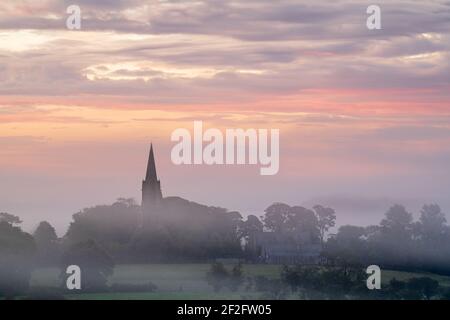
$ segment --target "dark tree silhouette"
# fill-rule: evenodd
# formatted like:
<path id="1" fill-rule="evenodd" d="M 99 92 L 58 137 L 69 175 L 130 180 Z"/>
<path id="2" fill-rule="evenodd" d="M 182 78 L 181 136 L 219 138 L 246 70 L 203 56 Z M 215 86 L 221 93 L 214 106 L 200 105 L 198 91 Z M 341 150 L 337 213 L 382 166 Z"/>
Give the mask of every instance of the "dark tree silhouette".
<path id="1" fill-rule="evenodd" d="M 367 244 L 364 238 L 366 231 L 364 227 L 346 225 L 340 227 L 336 235 L 330 238 L 325 245 L 324 254 L 331 262 L 341 265 L 360 265 L 364 260 L 367 249 Z"/>
<path id="2" fill-rule="evenodd" d="M 97 246 L 93 240 L 89 240 L 87 241 L 73 245 L 62 255 L 62 268 L 61 277 L 63 281 L 63 286 L 65 286 L 67 277 L 66 270 L 68 266 L 73 265 L 79 266 L 81 270 L 81 286 L 83 291 L 101 291 L 106 290 L 108 277 L 113 274 L 114 266 L 114 262 L 108 254 Z"/>
<path id="3" fill-rule="evenodd" d="M 46 221 L 42 221 L 38 226 L 33 234 L 33 238 L 34 237 L 36 242 L 39 243 L 45 244 L 50 243 L 57 241 L 58 238 L 55 230 L 51 225 L 51 224 Z"/>
<path id="4" fill-rule="evenodd" d="M 262 232 L 264 228 L 262 222 L 254 215 L 249 215 L 246 220 L 240 223 L 239 233 L 239 237 L 244 240 L 246 256 L 251 259 L 255 259 L 259 254 L 257 246 L 257 236 Z"/>
<path id="5" fill-rule="evenodd" d="M 439 282 L 435 280 L 428 277 L 422 277 L 418 278 L 413 278 L 408 281 L 406 285 L 407 291 L 407 297 L 413 299 L 421 299 L 430 300 L 431 298 L 439 293 Z"/>
<path id="6" fill-rule="evenodd" d="M 263 231 L 264 226 L 263 225 L 261 221 L 254 215 L 249 215 L 246 220 L 241 222 L 240 227 L 240 234 L 241 238 L 243 238 L 248 241 L 251 238 L 256 234 Z"/>
<path id="7" fill-rule="evenodd" d="M 320 236 L 320 240 L 322 245 L 324 244 L 326 235 L 327 232 L 330 228 L 335 226 L 336 217 L 335 210 L 331 208 L 320 206 L 322 205 L 315 205 L 313 208 L 315 212 L 318 221 L 318 225 Z"/>
<path id="8" fill-rule="evenodd" d="M 380 225 L 383 229 L 384 233 L 394 236 L 398 239 L 403 238 L 403 240 L 407 240 L 411 236 L 413 217 L 411 213 L 407 211 L 404 206 L 397 204 L 393 206 L 386 212 L 385 217 L 381 222 Z"/>
<path id="9" fill-rule="evenodd" d="M 17 224 L 21 224 L 22 222 L 22 220 L 17 216 L 5 212 L 1 212 L 3 213 L 0 213 L 0 222 L 4 221 L 12 225 Z"/>
<path id="10" fill-rule="evenodd" d="M 446 224 L 447 221 L 445 215 L 441 210 L 439 206 L 435 204 L 429 205 L 424 205 L 422 209 L 418 224 L 418 227 L 421 240 L 428 243 L 431 242 L 439 242 L 449 235 L 449 228 Z"/>
<path id="11" fill-rule="evenodd" d="M 285 231 L 286 224 L 291 208 L 290 206 L 282 203 L 274 203 L 265 210 L 265 214 L 263 218 L 264 227 L 269 231 L 277 232 L 281 232 Z"/>
<path id="12" fill-rule="evenodd" d="M 264 227 L 269 231 L 288 236 L 298 242 L 316 243 L 319 241 L 320 235 L 317 218 L 314 211 L 300 206 L 294 206 L 292 207 L 286 204 L 280 203 L 275 203 L 267 208 L 263 217 Z"/>
<path id="13" fill-rule="evenodd" d="M 0 221 L 0 296 L 11 298 L 19 294 L 24 294 L 28 288 L 30 276 L 32 269 L 32 260 L 36 249 L 32 236 L 24 232 L 18 227 L 13 226 L 12 224 L 5 221 Z"/>
<path id="14" fill-rule="evenodd" d="M 227 285 L 228 277 L 229 279 L 229 273 L 226 269 L 223 264 L 219 262 L 214 262 L 211 266 L 206 276 L 207 281 L 213 288 L 215 292 L 219 292 L 223 287 Z"/>
<path id="15" fill-rule="evenodd" d="M 80 212 L 73 215 L 73 220 L 64 238 L 65 245 L 71 245 L 91 239 L 102 246 L 108 253 L 118 261 L 125 259 L 129 250 L 129 244 L 136 232 L 141 218 L 140 208 L 133 200 L 120 198 L 113 205 L 102 205 L 84 209 Z"/>
<path id="16" fill-rule="evenodd" d="M 284 228 L 288 233 L 292 233 L 296 239 L 301 242 L 312 243 L 317 243 L 319 239 L 319 233 L 318 222 L 317 218 L 312 210 L 299 206 L 291 207 L 286 221 L 286 225 Z"/>
<path id="17" fill-rule="evenodd" d="M 36 259 L 38 264 L 42 266 L 48 266 L 57 265 L 58 261 L 60 257 L 60 248 L 57 235 L 55 229 L 48 222 L 44 221 L 39 224 L 33 235 L 37 246 L 37 255 Z"/>

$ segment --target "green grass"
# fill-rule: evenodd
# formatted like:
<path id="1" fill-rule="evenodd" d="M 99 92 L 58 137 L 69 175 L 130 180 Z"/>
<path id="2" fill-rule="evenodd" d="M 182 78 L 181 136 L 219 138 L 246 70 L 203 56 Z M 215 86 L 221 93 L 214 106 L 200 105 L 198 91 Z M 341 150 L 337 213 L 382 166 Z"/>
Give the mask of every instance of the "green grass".
<path id="1" fill-rule="evenodd" d="M 210 264 L 135 264 L 131 265 L 116 265 L 113 276 L 109 279 L 109 283 L 134 284 L 140 284 L 151 282 L 158 286 L 157 292 L 115 293 L 91 293 L 67 294 L 66 299 L 96 299 L 100 300 L 143 299 L 237 299 L 249 298 L 256 299 L 261 298 L 261 293 L 244 291 L 232 292 L 226 289 L 216 294 L 206 281 L 206 274 L 210 267 Z M 31 286 L 40 287 L 58 287 L 60 270 L 56 268 L 43 268 L 35 271 L 32 276 Z M 393 278 L 403 281 L 413 277 L 427 276 L 439 281 L 442 286 L 450 286 L 450 277 L 441 276 L 432 274 L 403 272 L 397 271 L 382 271 L 382 281 L 385 285 Z M 244 276 L 265 276 L 269 278 L 276 278 L 280 277 L 281 265 L 247 264 L 243 266 Z"/>
<path id="2" fill-rule="evenodd" d="M 66 295 L 66 298 L 70 300 L 143 300 L 239 300 L 244 298 L 249 299 L 257 299 L 262 295 L 257 292 L 241 294 L 242 293 L 233 293 L 224 291 L 219 293 L 195 292 L 158 292 L 140 293 L 142 292 L 134 293 L 100 293 L 72 294 Z"/>
<path id="3" fill-rule="evenodd" d="M 210 268 L 210 264 L 135 264 L 131 265 L 119 265 L 115 267 L 114 273 L 108 282 L 113 283 L 140 284 L 150 282 L 158 286 L 159 291 L 170 291 L 170 292 L 183 290 L 204 292 L 211 291 L 211 287 L 206 283 L 206 274 Z M 58 277 L 61 271 L 56 268 L 43 268 L 35 271 L 32 276 L 31 286 L 57 287 L 59 283 Z M 254 276 L 263 275 L 272 278 L 279 277 L 281 266 L 277 265 L 244 265 L 243 270 L 245 276 Z"/>

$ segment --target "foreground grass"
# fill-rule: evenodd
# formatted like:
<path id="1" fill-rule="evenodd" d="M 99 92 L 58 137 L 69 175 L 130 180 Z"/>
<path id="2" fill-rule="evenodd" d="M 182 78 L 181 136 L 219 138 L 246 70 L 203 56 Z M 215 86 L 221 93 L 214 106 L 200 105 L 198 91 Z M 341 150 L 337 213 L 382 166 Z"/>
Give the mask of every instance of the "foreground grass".
<path id="1" fill-rule="evenodd" d="M 206 274 L 210 268 L 210 264 L 134 264 L 130 265 L 119 265 L 115 267 L 113 276 L 109 280 L 110 284 L 116 283 L 123 284 L 139 284 L 151 282 L 158 286 L 159 291 L 165 291 L 176 292 L 185 290 L 195 292 L 212 292 L 211 288 L 206 281 Z M 59 284 L 59 278 L 60 270 L 56 268 L 43 268 L 35 271 L 32 276 L 31 282 L 31 286 L 42 287 L 57 287 Z M 260 275 L 272 278 L 278 278 L 282 267 L 278 265 L 255 265 L 249 264 L 243 266 L 244 276 L 256 276 Z"/>
<path id="2" fill-rule="evenodd" d="M 155 284 L 159 288 L 154 292 L 100 293 L 91 293 L 69 294 L 65 297 L 69 299 L 83 299 L 110 300 L 133 299 L 139 300 L 158 299 L 192 299 L 196 300 L 211 299 L 257 299 L 261 297 L 261 293 L 244 291 L 233 292 L 225 290 L 218 293 L 214 292 L 206 280 L 206 274 L 210 267 L 210 264 L 134 264 L 130 265 L 119 265 L 115 267 L 114 274 L 109 280 L 110 284 L 141 284 L 150 282 Z M 35 271 L 32 276 L 31 286 L 38 287 L 58 287 L 60 270 L 56 268 L 43 268 Z M 426 276 L 435 279 L 443 286 L 450 286 L 450 277 L 424 273 L 417 273 L 394 271 L 382 271 L 382 281 L 385 285 L 393 278 L 404 281 L 414 277 L 421 277 Z M 265 276 L 272 279 L 279 278 L 281 269 L 280 265 L 246 264 L 243 268 L 244 276 L 252 277 L 257 276 Z"/>
<path id="3" fill-rule="evenodd" d="M 257 292 L 248 293 L 248 292 L 243 293 L 239 292 L 228 292 L 226 291 L 218 293 L 214 293 L 184 292 L 156 292 L 143 293 L 141 292 L 132 293 L 134 292 L 120 293 L 97 293 L 75 294 L 71 294 L 64 296 L 70 300 L 230 300 L 253 299 L 258 299 L 261 297 L 261 293 Z"/>

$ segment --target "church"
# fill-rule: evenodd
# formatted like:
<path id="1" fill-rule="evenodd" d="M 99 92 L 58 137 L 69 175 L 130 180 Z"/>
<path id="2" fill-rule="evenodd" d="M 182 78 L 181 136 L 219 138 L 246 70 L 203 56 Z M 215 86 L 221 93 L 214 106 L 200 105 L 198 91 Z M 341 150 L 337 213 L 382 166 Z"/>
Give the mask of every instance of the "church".
<path id="1" fill-rule="evenodd" d="M 236 211 L 229 211 L 223 208 L 207 206 L 178 197 L 163 197 L 162 194 L 160 181 L 157 174 L 153 145 L 151 144 L 148 158 L 145 178 L 142 182 L 142 201 L 141 205 L 142 215 L 142 225 L 146 231 L 150 227 L 153 233 L 156 229 L 163 230 L 170 230 L 175 237 L 188 237 L 182 241 L 183 244 L 194 243 L 193 247 L 211 246 L 209 256 L 223 257 L 240 255 L 241 245 L 237 236 L 231 239 L 227 235 L 237 233 L 242 216 Z M 254 235 L 251 248 L 259 254 L 255 262 L 278 264 L 293 264 L 297 263 L 308 264 L 318 263 L 320 259 L 320 245 L 309 243 L 305 241 L 300 245 L 280 234 L 273 232 L 261 231 Z M 219 244 L 211 243 L 211 239 L 216 239 L 220 235 L 224 237 Z M 225 246 L 228 250 L 222 251 Z M 182 253 L 187 253 L 185 248 Z"/>
<path id="2" fill-rule="evenodd" d="M 134 239 L 134 247 L 141 257 L 147 257 L 148 261 L 168 262 L 202 261 L 209 259 L 223 257 L 235 257 L 240 255 L 241 249 L 238 234 L 236 233 L 237 225 L 241 218 L 237 212 L 230 212 L 224 208 L 208 206 L 175 196 L 163 196 L 160 181 L 158 177 L 155 160 L 155 147 L 151 144 L 148 156 L 145 177 L 142 182 L 142 194 L 140 227 Z"/>

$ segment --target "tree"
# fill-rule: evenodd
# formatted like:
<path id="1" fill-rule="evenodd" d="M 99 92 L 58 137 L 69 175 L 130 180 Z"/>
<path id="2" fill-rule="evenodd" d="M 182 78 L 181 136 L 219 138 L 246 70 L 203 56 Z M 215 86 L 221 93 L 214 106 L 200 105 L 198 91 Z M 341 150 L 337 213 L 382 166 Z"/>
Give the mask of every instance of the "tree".
<path id="1" fill-rule="evenodd" d="M 57 262 L 60 256 L 60 251 L 58 239 L 55 229 L 48 222 L 44 221 L 39 224 L 33 235 L 37 246 L 37 262 L 42 266 L 49 266 L 57 264 Z"/>
<path id="2" fill-rule="evenodd" d="M 5 212 L 1 212 L 3 213 L 0 213 L 0 222 L 4 221 L 12 225 L 17 224 L 17 225 L 22 223 L 22 220 L 17 216 Z"/>
<path id="3" fill-rule="evenodd" d="M 405 289 L 406 287 L 406 283 L 398 280 L 394 277 L 389 281 L 388 290 L 389 294 L 393 296 L 393 298 L 397 299 L 401 299 L 402 297 L 402 293 Z"/>
<path id="4" fill-rule="evenodd" d="M 315 205 L 313 208 L 315 212 L 318 222 L 318 226 L 320 235 L 320 239 L 322 246 L 323 246 L 325 239 L 326 233 L 330 228 L 335 226 L 335 222 L 336 218 L 335 210 L 331 208 L 320 206 L 322 205 Z"/>
<path id="5" fill-rule="evenodd" d="M 243 276 L 242 265 L 243 264 L 239 263 L 238 264 L 234 266 L 229 277 L 229 282 L 228 287 L 229 285 L 230 290 L 234 292 L 237 291 L 243 282 Z"/>
<path id="6" fill-rule="evenodd" d="M 324 256 L 330 260 L 338 264 L 343 264 L 344 266 L 351 265 L 360 265 L 366 257 L 367 251 L 367 241 L 363 238 L 366 234 L 366 229 L 362 227 L 346 225 L 340 227 L 336 235 L 330 238 L 327 242 L 324 249 Z"/>
<path id="7" fill-rule="evenodd" d="M 291 206 L 281 203 L 274 203 L 265 210 L 265 214 L 263 217 L 264 227 L 269 231 L 286 235 L 297 241 L 304 242 L 315 242 L 319 240 L 319 231 L 317 218 L 312 210 L 299 206 Z"/>
<path id="8" fill-rule="evenodd" d="M 208 284 L 210 284 L 213 288 L 215 292 L 218 292 L 225 286 L 229 276 L 228 272 L 222 263 L 218 262 L 214 262 L 216 263 L 211 264 L 210 270 L 207 274 L 206 277 Z"/>
<path id="9" fill-rule="evenodd" d="M 99 248 L 93 240 L 87 240 L 89 241 L 79 243 L 71 246 L 62 256 L 62 269 L 61 276 L 65 286 L 65 281 L 67 276 L 66 271 L 67 267 L 71 265 L 79 266 L 82 272 L 81 285 L 82 290 L 87 291 L 102 291 L 106 289 L 108 277 L 113 274 L 114 266 L 114 262 L 110 256 L 106 252 Z"/>
<path id="10" fill-rule="evenodd" d="M 290 206 L 282 203 L 274 203 L 265 210 L 265 214 L 263 218 L 264 227 L 269 231 L 278 232 L 282 232 L 285 230 L 286 224 L 291 208 Z"/>
<path id="11" fill-rule="evenodd" d="M 263 232 L 263 225 L 261 221 L 254 215 L 249 215 L 245 221 L 241 221 L 239 231 L 239 238 L 245 242 L 245 250 L 247 255 L 251 258 L 255 258 L 258 254 L 258 250 L 256 241 L 257 235 Z"/>
<path id="12" fill-rule="evenodd" d="M 34 238 L 37 243 L 41 243 L 45 244 L 57 241 L 58 237 L 57 237 L 55 229 L 51 226 L 51 224 L 46 221 L 42 221 L 38 226 L 35 231 L 33 235 Z"/>
<path id="13" fill-rule="evenodd" d="M 309 209 L 299 206 L 295 206 L 290 208 L 286 221 L 286 225 L 283 229 L 287 232 L 292 234 L 297 241 L 305 243 L 317 243 L 319 240 L 319 234 L 318 221 L 313 211 Z"/>
<path id="14" fill-rule="evenodd" d="M 439 293 L 439 282 L 435 280 L 428 277 L 422 277 L 418 278 L 413 278 L 409 279 L 406 286 L 409 292 L 410 298 L 417 299 L 415 298 L 430 300 L 431 298 Z"/>
<path id="15" fill-rule="evenodd" d="M 119 259 L 128 256 L 128 246 L 133 236 L 135 236 L 139 224 L 141 212 L 140 208 L 133 200 L 120 198 L 113 205 L 101 205 L 84 209 L 73 215 L 73 221 L 63 239 L 65 245 L 70 245 L 86 241 L 86 239 L 92 239 L 114 258 Z"/>
<path id="16" fill-rule="evenodd" d="M 263 232 L 263 227 L 264 229 L 262 222 L 254 215 L 249 215 L 246 220 L 241 222 L 240 227 L 240 237 L 247 241 L 248 241 L 256 234 L 260 232 Z"/>
<path id="17" fill-rule="evenodd" d="M 398 236 L 408 236 L 410 233 L 412 227 L 413 217 L 411 213 L 406 211 L 405 207 L 401 205 L 396 204 L 389 209 L 385 214 L 385 218 L 381 221 L 380 225 L 387 231 L 397 235 Z"/>
<path id="18" fill-rule="evenodd" d="M 408 265 L 416 255 L 416 247 L 413 241 L 414 230 L 413 217 L 411 213 L 406 210 L 404 206 L 396 204 L 390 208 L 385 214 L 385 218 L 380 223 L 379 232 L 370 239 L 370 251 L 374 253 L 374 261 L 377 261 L 379 266 L 390 267 L 398 267 Z"/>
<path id="19" fill-rule="evenodd" d="M 22 231 L 19 227 L 14 226 L 5 220 L 0 222 L 0 296 L 11 298 L 19 294 L 23 294 L 28 289 L 30 276 L 32 269 L 32 261 L 35 250 L 35 244 L 31 235 Z"/>
<path id="20" fill-rule="evenodd" d="M 419 219 L 419 233 L 422 240 L 426 242 L 437 242 L 443 238 L 444 236 L 448 235 L 448 227 L 446 224 L 447 221 L 445 215 L 441 210 L 439 206 L 435 204 L 431 204 L 429 205 L 424 205 L 421 211 L 421 215 Z"/>
<path id="21" fill-rule="evenodd" d="M 362 240 L 362 238 L 366 233 L 366 231 L 364 227 L 348 225 L 345 225 L 340 227 L 337 234 L 336 233 L 336 238 L 338 241 L 347 242 L 352 242 L 360 240 Z"/>

